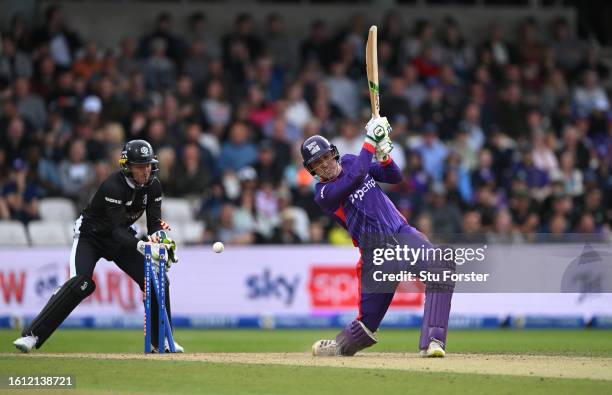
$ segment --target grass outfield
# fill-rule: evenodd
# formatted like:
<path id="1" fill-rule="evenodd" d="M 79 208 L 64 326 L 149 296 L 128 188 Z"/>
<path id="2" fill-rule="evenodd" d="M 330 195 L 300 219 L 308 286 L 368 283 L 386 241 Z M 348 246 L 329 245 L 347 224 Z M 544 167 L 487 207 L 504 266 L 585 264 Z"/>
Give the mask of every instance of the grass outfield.
<path id="1" fill-rule="evenodd" d="M 69 374 L 76 376 L 77 392 L 152 393 L 247 393 L 258 394 L 363 393 L 411 393 L 425 391 L 432 393 L 568 393 L 584 392 L 595 393 L 612 393 L 612 379 L 559 378 L 539 372 L 538 366 L 522 375 L 516 371 L 510 374 L 464 373 L 439 371 L 452 363 L 454 354 L 488 354 L 484 355 L 463 356 L 466 362 L 482 364 L 483 368 L 495 363 L 503 371 L 504 357 L 497 354 L 525 356 L 525 364 L 534 363 L 527 355 L 550 356 L 545 361 L 534 359 L 540 366 L 577 361 L 577 366 L 587 364 L 591 359 L 598 365 L 612 363 L 612 331 L 596 330 L 530 330 L 450 331 L 448 341 L 449 358 L 442 360 L 414 360 L 415 369 L 385 366 L 385 360 L 397 358 L 398 354 L 381 355 L 364 353 L 363 357 L 327 359 L 339 366 L 355 361 L 375 361 L 374 368 L 364 368 L 361 364 L 350 367 L 320 366 L 305 354 L 314 340 L 335 335 L 335 331 L 295 330 L 261 331 L 249 330 L 205 331 L 177 330 L 176 338 L 189 353 L 287 353 L 286 358 L 311 361 L 305 365 L 284 365 L 251 360 L 247 363 L 227 362 L 188 360 L 163 356 L 142 358 L 142 331 L 85 330 L 60 330 L 34 355 L 17 355 L 11 343 L 19 334 L 15 331 L 2 330 L 0 334 L 0 375 Z M 379 333 L 380 343 L 372 348 L 372 352 L 416 353 L 418 330 L 384 330 Z M 44 353 L 134 353 L 124 359 L 108 359 L 103 356 L 82 357 L 49 355 L 45 358 Z M 509 369 L 512 361 L 507 360 Z"/>

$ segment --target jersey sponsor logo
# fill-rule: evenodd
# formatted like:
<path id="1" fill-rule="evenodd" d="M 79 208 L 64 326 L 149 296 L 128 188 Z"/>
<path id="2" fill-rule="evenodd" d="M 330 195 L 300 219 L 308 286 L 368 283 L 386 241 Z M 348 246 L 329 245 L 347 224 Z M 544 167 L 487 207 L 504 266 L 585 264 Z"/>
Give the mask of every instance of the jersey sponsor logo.
<path id="1" fill-rule="evenodd" d="M 105 197 L 105 200 L 111 203 L 120 204 L 122 204 L 122 200 L 114 199 L 109 197 Z"/>
<path id="2" fill-rule="evenodd" d="M 320 147 L 317 143 L 316 141 L 314 142 L 312 142 L 305 147 L 309 150 L 309 151 L 311 155 L 313 155 L 318 152 L 320 151 Z"/>
<path id="3" fill-rule="evenodd" d="M 365 181 L 362 187 L 357 189 L 354 193 L 350 195 L 350 200 L 352 204 L 354 204 L 356 200 L 362 201 L 364 196 L 369 190 L 374 188 L 376 187 L 376 183 L 374 179 L 369 177 L 369 174 L 366 178 L 367 181 Z"/>

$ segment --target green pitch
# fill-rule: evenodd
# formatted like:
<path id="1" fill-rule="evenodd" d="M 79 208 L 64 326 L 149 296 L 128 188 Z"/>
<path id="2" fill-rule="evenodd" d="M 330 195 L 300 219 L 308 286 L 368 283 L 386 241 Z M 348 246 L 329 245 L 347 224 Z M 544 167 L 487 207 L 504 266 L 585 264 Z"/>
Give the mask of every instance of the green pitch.
<path id="1" fill-rule="evenodd" d="M 422 370 L 396 369 L 392 365 L 384 367 L 342 367 L 346 363 L 360 358 L 334 358 L 325 360 L 337 362 L 337 366 L 285 365 L 252 360 L 247 363 L 182 360 L 182 356 L 169 360 L 164 356 L 140 358 L 142 351 L 142 331 L 82 330 L 60 330 L 39 350 L 32 355 L 18 355 L 10 343 L 18 336 L 17 331 L 0 331 L 0 375 L 74 375 L 77 389 L 68 393 L 142 393 L 283 394 L 344 393 L 357 394 L 418 393 L 519 393 L 612 393 L 612 375 L 603 379 L 561 378 L 539 374 L 536 365 L 533 372 L 504 374 L 473 373 L 440 371 L 453 361 L 452 356 L 463 354 L 488 354 L 468 356 L 466 361 L 480 363 L 485 367 L 494 363 L 503 364 L 504 356 L 526 358 L 526 364 L 531 356 L 546 356 L 549 365 L 576 360 L 580 366 L 592 360 L 598 365 L 612 363 L 612 331 L 596 330 L 528 330 L 450 331 L 448 341 L 449 359 L 418 361 Z M 297 357 L 313 362 L 306 354 L 314 340 L 334 337 L 335 331 L 278 330 L 274 331 L 238 330 L 177 330 L 176 337 L 188 352 L 185 357 L 197 353 L 288 353 L 287 358 Z M 379 343 L 370 352 L 416 353 L 418 330 L 384 330 L 379 333 Z M 45 353 L 95 353 L 100 355 L 74 357 L 49 355 Z M 364 352 L 365 357 L 384 365 L 386 356 Z M 126 359 L 108 353 L 132 353 Z M 503 362 L 493 362 L 486 355 L 500 357 Z"/>

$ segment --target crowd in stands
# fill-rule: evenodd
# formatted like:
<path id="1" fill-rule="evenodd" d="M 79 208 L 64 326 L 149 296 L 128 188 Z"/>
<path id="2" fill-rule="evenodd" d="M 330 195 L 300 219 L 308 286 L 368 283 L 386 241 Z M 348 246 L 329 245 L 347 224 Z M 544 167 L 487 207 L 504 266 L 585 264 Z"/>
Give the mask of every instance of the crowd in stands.
<path id="1" fill-rule="evenodd" d="M 206 225 L 200 242 L 219 240 L 229 243 L 351 243 L 344 231 L 323 215 L 312 199 L 314 180 L 302 166 L 298 148 L 303 139 L 316 133 L 328 137 L 343 154 L 359 152 L 364 137 L 363 128 L 370 116 L 364 57 L 369 22 L 379 24 L 378 48 L 382 114 L 393 124 L 394 159 L 406 175 L 401 183 L 384 187 L 402 214 L 424 234 L 484 234 L 493 241 L 523 241 L 540 232 L 555 235 L 574 233 L 609 235 L 612 218 L 612 113 L 608 94 L 609 70 L 594 47 L 576 37 L 566 19 L 558 18 L 548 27 L 528 18 L 510 32 L 494 23 L 479 41 L 465 39 L 457 22 L 450 17 L 434 22 L 403 23 L 401 12 L 389 12 L 382 21 L 368 21 L 361 15 L 350 16 L 345 26 L 332 26 L 322 20 L 314 20 L 304 40 L 285 35 L 286 19 L 275 13 L 260 21 L 247 14 L 239 14 L 230 32 L 211 31 L 205 13 L 195 13 L 188 18 L 189 34 L 177 34 L 171 14 L 160 13 L 149 32 L 125 31 L 125 38 L 112 49 L 82 38 L 56 5 L 47 9 L 38 26 L 30 26 L 17 14 L 2 35 L 0 63 L 0 220 L 30 221 L 39 217 L 38 200 L 59 195 L 71 199 L 82 210 L 101 181 L 118 168 L 117 161 L 123 142 L 141 137 L 152 144 L 160 162 L 160 174 L 165 196 L 187 198 L 195 206 L 194 217 Z"/>

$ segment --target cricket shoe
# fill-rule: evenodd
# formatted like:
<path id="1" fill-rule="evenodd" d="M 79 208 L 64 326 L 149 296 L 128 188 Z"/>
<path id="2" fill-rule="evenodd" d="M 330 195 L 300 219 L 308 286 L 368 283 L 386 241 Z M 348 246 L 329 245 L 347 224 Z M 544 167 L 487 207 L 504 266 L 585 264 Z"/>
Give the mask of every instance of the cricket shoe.
<path id="1" fill-rule="evenodd" d="M 445 349 L 444 351 L 443 343 L 436 339 L 432 339 L 429 344 L 428 348 L 420 351 L 420 356 L 424 358 L 441 358 L 445 357 Z"/>
<path id="2" fill-rule="evenodd" d="M 340 356 L 340 348 L 336 341 L 337 340 L 317 340 L 312 346 L 312 356 Z"/>
<path id="3" fill-rule="evenodd" d="M 184 349 L 180 344 L 175 341 L 174 344 L 175 352 L 178 353 L 184 353 Z M 166 338 L 165 345 L 165 352 L 168 353 L 170 352 L 170 348 L 168 342 L 168 341 Z M 157 347 L 152 346 L 151 354 L 152 353 L 159 353 L 159 351 Z"/>
<path id="4" fill-rule="evenodd" d="M 38 337 L 32 335 L 28 335 L 30 336 L 21 337 L 17 339 L 13 342 L 14 346 L 22 352 L 25 353 L 29 353 L 35 346 L 38 340 Z"/>

